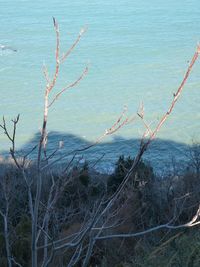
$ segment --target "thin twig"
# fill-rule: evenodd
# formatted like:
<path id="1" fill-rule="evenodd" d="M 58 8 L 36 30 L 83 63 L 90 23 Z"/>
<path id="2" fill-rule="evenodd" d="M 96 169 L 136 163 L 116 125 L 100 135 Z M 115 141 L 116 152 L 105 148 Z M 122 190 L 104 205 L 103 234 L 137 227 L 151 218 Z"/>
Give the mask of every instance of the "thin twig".
<path id="1" fill-rule="evenodd" d="M 56 95 L 48 106 L 49 109 L 55 101 L 66 91 L 71 88 L 75 87 L 83 78 L 88 72 L 88 67 L 86 67 L 80 77 L 75 81 L 66 87 L 64 88 L 57 94 Z"/>

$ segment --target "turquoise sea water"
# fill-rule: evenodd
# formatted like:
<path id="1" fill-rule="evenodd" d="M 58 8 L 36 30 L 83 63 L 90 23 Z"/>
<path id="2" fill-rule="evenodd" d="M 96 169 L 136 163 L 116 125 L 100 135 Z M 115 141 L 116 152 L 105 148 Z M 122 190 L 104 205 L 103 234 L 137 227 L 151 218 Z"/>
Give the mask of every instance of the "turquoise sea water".
<path id="1" fill-rule="evenodd" d="M 180 0 L 172 1 L 144 0 L 138 1 L 132 0 L 118 1 L 104 0 L 45 1 L 22 1 L 18 0 L 4 1 L 0 0 L 0 44 L 12 47 L 18 51 L 0 50 L 0 116 L 4 115 L 8 120 L 20 113 L 21 117 L 17 137 L 19 149 L 31 140 L 41 127 L 45 82 L 42 71 L 42 66 L 45 61 L 51 73 L 54 68 L 55 35 L 53 30 L 52 15 L 59 21 L 61 36 L 61 48 L 64 52 L 76 38 L 81 28 L 86 25 L 88 29 L 76 49 L 71 55 L 63 66 L 55 92 L 78 77 L 85 65 L 89 63 L 89 73 L 81 82 L 78 87 L 68 92 L 59 99 L 51 110 L 48 125 L 48 130 L 73 135 L 87 142 L 94 140 L 113 124 L 125 105 L 129 106 L 129 115 L 135 114 L 141 101 L 143 101 L 145 108 L 146 120 L 154 125 L 165 111 L 173 97 L 173 93 L 179 85 L 197 45 L 200 40 L 200 0 Z M 159 134 L 159 138 L 177 143 L 189 144 L 193 138 L 198 140 L 200 127 L 200 62 L 197 62 L 178 104 L 172 115 Z M 143 129 L 139 121 L 123 128 L 116 134 L 123 140 L 138 138 L 142 135 Z M 122 147 L 118 144 L 116 149 L 110 152 L 106 160 L 114 157 L 122 151 L 129 153 L 130 147 L 121 142 Z M 10 146 L 1 132 L 0 139 L 0 151 L 5 150 Z M 71 147 L 70 141 L 65 140 L 66 147 Z M 104 142 L 112 142 L 111 137 Z"/>

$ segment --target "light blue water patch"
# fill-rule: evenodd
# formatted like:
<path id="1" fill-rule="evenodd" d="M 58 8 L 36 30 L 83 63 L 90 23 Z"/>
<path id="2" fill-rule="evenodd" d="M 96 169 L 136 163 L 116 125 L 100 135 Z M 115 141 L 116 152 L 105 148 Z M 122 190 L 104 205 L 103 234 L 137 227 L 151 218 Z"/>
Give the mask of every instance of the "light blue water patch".
<path id="1" fill-rule="evenodd" d="M 200 39 L 200 2 L 196 0 L 159 1 L 155 0 L 149 1 L 145 0 L 141 1 L 130 0 L 122 1 L 85 0 L 65 1 L 24 1 L 17 0 L 7 1 L 0 0 L 0 44 L 14 47 L 18 51 L 0 51 L 0 88 L 1 92 L 0 107 L 0 116 L 4 115 L 8 120 L 20 113 L 21 118 L 17 135 L 18 147 L 22 146 L 31 139 L 41 127 L 45 82 L 42 72 L 42 65 L 44 61 L 52 74 L 55 64 L 55 35 L 52 22 L 52 16 L 56 17 L 60 25 L 61 39 L 61 48 L 64 52 L 76 38 L 81 28 L 87 26 L 88 30 L 75 50 L 62 67 L 55 93 L 64 86 L 78 77 L 85 66 L 89 62 L 89 72 L 79 86 L 68 92 L 59 99 L 51 110 L 48 125 L 49 131 L 59 131 L 82 137 L 89 141 L 94 140 L 113 124 L 123 108 L 124 104 L 128 105 L 130 115 L 136 113 L 140 102 L 144 101 L 146 118 L 153 126 L 167 109 L 175 91 L 179 85 L 188 66 L 188 62 L 191 58 Z M 159 134 L 160 138 L 189 144 L 194 135 L 197 140 L 200 128 L 199 118 L 200 86 L 200 64 L 198 61 L 187 84 L 184 92 L 172 115 Z M 143 132 L 142 126 L 132 124 L 122 129 L 119 134 L 125 139 L 134 138 L 140 138 Z M 0 150 L 6 150 L 9 146 L 6 138 L 1 133 L 0 138 Z M 108 155 L 114 158 L 114 152 Z"/>

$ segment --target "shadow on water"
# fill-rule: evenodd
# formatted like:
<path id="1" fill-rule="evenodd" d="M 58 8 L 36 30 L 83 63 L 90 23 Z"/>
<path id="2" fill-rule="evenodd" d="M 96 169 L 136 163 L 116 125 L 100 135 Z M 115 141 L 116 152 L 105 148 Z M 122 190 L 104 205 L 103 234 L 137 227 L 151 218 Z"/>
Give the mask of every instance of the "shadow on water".
<path id="1" fill-rule="evenodd" d="M 108 142 L 103 142 L 85 151 L 78 151 L 75 158 L 82 161 L 86 160 L 90 165 L 95 167 L 98 171 L 107 172 L 112 172 L 115 164 L 120 155 L 122 155 L 134 157 L 139 149 L 140 139 L 126 139 L 120 136 L 113 136 L 112 140 Z M 188 160 L 187 155 L 189 146 L 183 143 L 175 142 L 171 140 L 165 140 L 157 139 L 152 142 L 149 148 L 144 154 L 143 159 L 151 164 L 154 168 L 154 170 L 160 174 L 165 173 L 172 169 L 175 165 L 179 169 L 184 166 Z M 82 149 L 91 145 L 92 143 L 80 137 L 71 134 L 56 132 L 50 132 L 48 135 L 47 155 L 51 155 L 55 149 L 58 149 L 57 154 L 53 158 L 53 160 L 61 158 L 57 163 L 64 163 L 70 160 L 74 154 L 74 151 Z M 40 133 L 36 133 L 30 141 L 22 146 L 18 152 L 20 154 L 28 153 L 38 142 L 40 137 Z M 36 158 L 37 154 L 37 148 L 30 155 L 31 158 Z M 7 152 L 2 150 L 1 155 L 6 156 Z M 63 147 L 58 150 L 60 141 L 63 145 Z"/>

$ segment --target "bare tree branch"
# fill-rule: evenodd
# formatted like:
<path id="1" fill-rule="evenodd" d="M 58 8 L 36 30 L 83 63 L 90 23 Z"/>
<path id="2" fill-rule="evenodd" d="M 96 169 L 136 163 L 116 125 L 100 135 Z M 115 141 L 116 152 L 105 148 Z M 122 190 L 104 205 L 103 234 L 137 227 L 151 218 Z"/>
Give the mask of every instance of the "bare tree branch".
<path id="1" fill-rule="evenodd" d="M 88 71 L 88 67 L 86 67 L 81 75 L 76 81 L 64 88 L 57 94 L 56 95 L 48 106 L 49 109 L 57 99 L 66 91 L 71 88 L 75 87 L 83 78 L 87 73 Z"/>

